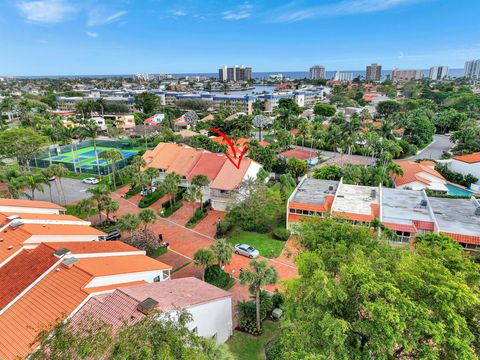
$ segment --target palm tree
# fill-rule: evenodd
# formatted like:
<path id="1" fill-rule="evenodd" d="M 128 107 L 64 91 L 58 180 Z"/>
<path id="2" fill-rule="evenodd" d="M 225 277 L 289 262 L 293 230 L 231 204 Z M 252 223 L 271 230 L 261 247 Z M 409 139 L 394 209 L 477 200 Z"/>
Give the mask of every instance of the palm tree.
<path id="1" fill-rule="evenodd" d="M 193 259 L 195 265 L 202 267 L 203 270 L 202 275 L 202 280 L 205 281 L 205 269 L 215 264 L 216 259 L 213 251 L 207 248 L 201 248 L 195 252 Z"/>
<path id="2" fill-rule="evenodd" d="M 141 210 L 138 216 L 144 227 L 144 232 L 146 236 L 146 234 L 148 229 L 148 225 L 150 224 L 154 224 L 157 219 L 157 215 L 156 214 L 152 209 L 147 208 L 142 210 Z"/>
<path id="3" fill-rule="evenodd" d="M 299 124 L 298 129 L 299 132 L 298 135 L 302 137 L 302 147 L 306 146 L 305 145 L 305 138 L 309 135 L 310 131 L 310 124 L 305 120 L 304 120 Z"/>
<path id="4" fill-rule="evenodd" d="M 202 195 L 201 189 L 197 186 L 192 184 L 188 187 L 186 192 L 184 193 L 183 197 L 186 201 L 191 203 L 193 208 L 195 207 L 195 203 L 196 201 L 201 199 Z"/>
<path id="5" fill-rule="evenodd" d="M 62 181 L 62 178 L 69 174 L 69 172 L 67 168 L 62 164 L 54 164 L 50 166 L 49 166 L 48 170 L 54 177 L 55 175 L 55 181 L 57 185 L 57 180 L 60 187 L 63 199 L 64 205 L 66 205 L 66 199 Z M 57 192 L 58 190 L 58 185 L 57 187 Z"/>
<path id="6" fill-rule="evenodd" d="M 96 208 L 94 203 L 92 199 L 90 198 L 85 198 L 80 201 L 75 205 L 75 209 L 78 215 L 79 214 L 84 214 L 88 217 L 92 214 L 93 214 Z"/>
<path id="7" fill-rule="evenodd" d="M 94 150 L 96 162 L 97 172 L 98 176 L 101 176 L 100 171 L 97 152 L 96 139 L 98 136 L 98 127 L 96 123 L 92 120 L 88 120 L 84 126 L 80 128 L 79 134 L 82 139 L 88 138 L 92 139 L 92 142 Z"/>
<path id="8" fill-rule="evenodd" d="M 203 189 L 207 187 L 210 183 L 210 181 L 208 177 L 202 174 L 196 174 L 192 179 L 192 180 L 191 184 L 194 185 L 198 186 L 200 189 L 200 194 L 201 208 L 203 211 Z"/>
<path id="9" fill-rule="evenodd" d="M 41 129 L 42 135 L 46 136 L 48 140 L 48 153 L 50 166 L 52 164 L 52 160 L 50 151 L 51 149 L 50 148 L 53 142 L 56 132 L 54 127 L 50 125 L 46 125 Z"/>
<path id="10" fill-rule="evenodd" d="M 260 307 L 260 292 L 262 287 L 266 285 L 274 284 L 277 282 L 278 276 L 276 269 L 263 260 L 259 261 L 253 259 L 250 263 L 252 270 L 247 269 L 241 272 L 239 277 L 241 284 L 247 284 L 249 288 L 249 292 L 255 297 L 256 311 L 256 319 L 257 331 L 260 332 L 261 330 Z"/>
<path id="11" fill-rule="evenodd" d="M 22 176 L 25 185 L 29 188 L 31 192 L 31 196 L 32 200 L 35 200 L 35 192 L 36 190 L 41 191 L 43 191 L 44 187 L 44 185 L 49 184 L 48 178 L 47 178 L 41 173 L 29 173 Z"/>
<path id="12" fill-rule="evenodd" d="M 120 231 L 124 231 L 129 232 L 130 236 L 132 236 L 133 232 L 137 229 L 140 224 L 141 221 L 139 217 L 134 214 L 126 214 L 119 218 L 119 219 L 117 223 L 117 227 L 118 227 Z"/>
<path id="13" fill-rule="evenodd" d="M 140 156 L 134 156 L 131 161 L 130 166 L 131 166 L 137 171 L 135 172 L 140 172 L 141 168 L 145 167 L 147 165 L 145 160 Z"/>
<path id="14" fill-rule="evenodd" d="M 119 208 L 119 204 L 116 201 L 109 197 L 106 197 L 104 201 L 103 208 L 105 210 L 106 216 L 106 222 L 110 222 L 109 214 L 116 212 Z"/>
<path id="15" fill-rule="evenodd" d="M 218 263 L 221 268 L 222 268 L 226 265 L 230 264 L 231 261 L 233 256 L 233 251 L 232 246 L 228 243 L 226 239 L 218 239 L 212 244 L 211 248 L 215 255 Z"/>
<path id="16" fill-rule="evenodd" d="M 101 213 L 104 208 L 105 204 L 109 201 L 105 199 L 107 199 L 109 194 L 110 194 L 110 190 L 104 185 L 100 185 L 95 187 L 87 190 L 88 193 L 92 194 L 92 199 L 95 203 L 98 211 L 99 219 L 99 223 L 102 223 L 102 215 Z"/>
<path id="17" fill-rule="evenodd" d="M 107 164 L 107 170 L 110 176 L 110 172 L 109 161 L 111 165 L 113 181 L 114 189 L 116 189 L 116 177 L 115 179 L 116 173 L 115 175 L 116 169 L 116 162 L 122 160 L 123 156 L 119 150 L 115 149 L 111 149 L 103 151 L 98 155 L 100 158 L 105 160 Z"/>
<path id="18" fill-rule="evenodd" d="M 73 140 L 78 133 L 80 128 L 72 126 L 74 127 L 63 127 L 61 130 L 60 135 L 61 137 L 64 141 L 69 143 L 72 154 L 72 158 L 74 169 L 75 174 L 77 174 L 76 153 L 75 155 Z"/>
<path id="19" fill-rule="evenodd" d="M 54 176 L 53 175 L 50 170 L 49 168 L 44 168 L 46 169 L 42 169 L 41 172 L 44 177 L 48 179 L 47 180 Z M 46 184 L 48 186 L 50 198 L 50 201 L 53 202 L 52 189 L 52 187 L 50 181 L 47 181 Z"/>
<path id="20" fill-rule="evenodd" d="M 149 180 L 145 172 L 139 172 L 135 174 L 132 179 L 132 185 L 131 183 L 132 188 L 136 188 L 141 187 L 142 189 L 148 185 L 149 181 Z"/>
<path id="21" fill-rule="evenodd" d="M 144 172 L 150 182 L 150 185 L 153 186 L 153 181 L 160 176 L 160 172 L 159 169 L 152 167 L 148 167 Z"/>
<path id="22" fill-rule="evenodd" d="M 176 200 L 175 199 L 176 195 L 178 192 L 178 187 L 181 183 L 181 179 L 179 175 L 174 172 L 167 174 L 163 183 L 163 186 L 166 193 L 170 195 L 170 206 L 172 207 L 174 203 L 175 205 Z"/>

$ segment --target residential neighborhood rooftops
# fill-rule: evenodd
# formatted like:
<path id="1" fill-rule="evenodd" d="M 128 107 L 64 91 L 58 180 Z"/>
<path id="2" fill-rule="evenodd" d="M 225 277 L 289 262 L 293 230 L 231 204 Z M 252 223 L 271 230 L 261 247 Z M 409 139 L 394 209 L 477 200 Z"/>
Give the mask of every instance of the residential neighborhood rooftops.
<path id="1" fill-rule="evenodd" d="M 361 186 L 351 185 L 342 183 L 339 186 L 335 200 L 332 209 L 335 214 L 340 217 L 345 217 L 351 220 L 366 221 L 372 221 L 374 218 L 379 216 L 379 187 Z"/>
<path id="2" fill-rule="evenodd" d="M 400 160 L 394 162 L 400 166 L 403 172 L 403 175 L 394 175 L 393 177 L 396 187 L 411 183 L 418 182 L 422 183 L 426 185 L 432 185 L 435 178 L 438 181 L 445 181 L 444 177 L 440 173 L 434 169 L 435 163 L 431 161 L 426 161 L 416 162 L 409 160 Z"/>
<path id="3" fill-rule="evenodd" d="M 206 176 L 212 181 L 217 175 L 220 171 L 226 161 L 228 161 L 225 156 L 214 153 L 204 152 L 199 159 L 188 175 L 186 179 L 191 180 L 195 176 L 201 174 Z"/>
<path id="4" fill-rule="evenodd" d="M 440 232 L 445 233 L 452 233 L 480 237 L 480 215 L 476 215 L 476 210 L 480 207 L 478 200 L 470 199 L 453 199 L 430 197 L 429 201 L 436 219 Z"/>
<path id="5" fill-rule="evenodd" d="M 65 211 L 65 208 L 56 204 L 46 201 L 38 201 L 18 199 L 14 199 L 0 198 L 0 207 L 14 207 L 35 208 L 54 209 L 56 210 Z"/>
<path id="6" fill-rule="evenodd" d="M 75 265 L 90 274 L 96 276 L 107 276 L 119 273 L 126 273 L 141 272 L 157 270 L 168 270 L 172 267 L 152 258 L 141 255 L 131 255 L 129 256 L 108 256 L 88 258 L 83 258 Z"/>
<path id="7" fill-rule="evenodd" d="M 106 253 L 143 252 L 142 251 L 122 241 L 97 241 L 95 242 L 77 241 L 75 242 L 47 242 L 43 243 L 44 246 L 48 246 L 52 249 L 57 250 L 64 248 L 69 250 L 73 254 L 77 255 L 84 254 L 91 254 Z"/>
<path id="8" fill-rule="evenodd" d="M 247 171 L 250 165 L 253 161 L 245 157 L 241 162 L 238 169 L 229 161 L 225 161 L 222 167 L 216 177 L 212 182 L 210 186 L 214 189 L 223 190 L 233 190 L 237 188 L 240 184 L 244 178 Z"/>
<path id="9" fill-rule="evenodd" d="M 14 217 L 18 219 L 29 220 L 34 220 L 57 221 L 68 221 L 68 222 L 72 221 L 85 223 L 90 224 L 89 222 L 78 218 L 72 215 L 58 214 L 29 213 L 3 212 L 0 215 L 0 222 L 7 223 Z"/>
<path id="10" fill-rule="evenodd" d="M 465 155 L 454 156 L 453 159 L 464 162 L 469 163 L 479 163 L 480 161 L 480 152 L 476 152 L 471 154 Z"/>
<path id="11" fill-rule="evenodd" d="M 102 235 L 106 235 L 104 232 L 97 229 L 89 226 L 77 225 L 53 224 L 41 224 L 25 223 L 16 228 L 9 227 L 3 230 L 2 235 L 9 234 L 21 230 L 31 235 L 96 235 L 100 236 Z"/>
<path id="12" fill-rule="evenodd" d="M 400 224 L 412 224 L 412 221 L 422 221 L 431 222 L 434 220 L 431 217 L 426 196 L 425 197 L 423 191 L 415 191 L 398 189 L 382 188 L 382 221 Z"/>
<path id="13" fill-rule="evenodd" d="M 306 178 L 298 187 L 291 199 L 290 202 L 294 207 L 296 203 L 324 206 L 327 200 L 327 197 L 334 197 L 340 181 L 323 180 L 319 180 L 311 178 Z"/>

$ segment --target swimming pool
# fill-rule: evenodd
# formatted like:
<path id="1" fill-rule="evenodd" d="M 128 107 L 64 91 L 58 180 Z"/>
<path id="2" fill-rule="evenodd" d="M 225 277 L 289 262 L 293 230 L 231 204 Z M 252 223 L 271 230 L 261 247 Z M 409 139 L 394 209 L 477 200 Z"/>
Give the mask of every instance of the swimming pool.
<path id="1" fill-rule="evenodd" d="M 446 184 L 446 186 L 448 189 L 448 194 L 454 196 L 461 196 L 468 197 L 472 196 L 472 192 L 468 190 L 461 188 L 451 184 Z"/>

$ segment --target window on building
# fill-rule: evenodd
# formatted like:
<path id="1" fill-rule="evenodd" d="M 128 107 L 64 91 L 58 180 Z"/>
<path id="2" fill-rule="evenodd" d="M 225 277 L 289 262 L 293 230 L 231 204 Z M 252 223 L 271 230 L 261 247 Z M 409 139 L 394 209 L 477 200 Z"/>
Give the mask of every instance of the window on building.
<path id="1" fill-rule="evenodd" d="M 296 210 L 297 209 L 294 209 L 290 208 L 289 211 L 289 213 L 295 214 Z"/>
<path id="2" fill-rule="evenodd" d="M 161 278 L 162 277 L 158 276 L 154 278 L 153 281 L 154 282 L 161 282 Z"/>
<path id="3" fill-rule="evenodd" d="M 411 234 L 410 232 L 400 231 L 396 231 L 397 237 L 397 242 L 404 243 L 408 243 L 410 242 Z"/>

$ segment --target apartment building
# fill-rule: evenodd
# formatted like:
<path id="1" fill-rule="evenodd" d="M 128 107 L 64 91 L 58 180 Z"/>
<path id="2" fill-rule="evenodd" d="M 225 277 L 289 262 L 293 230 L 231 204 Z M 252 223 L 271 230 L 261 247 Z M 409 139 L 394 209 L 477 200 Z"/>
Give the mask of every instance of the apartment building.
<path id="1" fill-rule="evenodd" d="M 246 67 L 243 65 L 231 67 L 227 67 L 226 65 L 219 69 L 219 80 L 222 81 L 240 82 L 244 82 L 248 81 L 252 79 L 252 67 Z"/>
<path id="2" fill-rule="evenodd" d="M 320 180 L 304 177 L 287 201 L 287 229 L 305 217 L 316 215 L 323 217 L 330 216 L 348 221 L 354 224 L 369 226 L 377 218 L 384 226 L 394 231 L 398 237 L 392 240 L 392 244 L 409 244 L 417 234 L 430 233 L 441 233 L 449 236 L 467 250 L 474 251 L 480 250 L 480 203 L 476 198 L 462 199 L 427 197 L 425 190 L 413 190 L 385 188 L 381 186 L 373 187 L 344 184 L 342 179 L 338 181 Z"/>
<path id="3" fill-rule="evenodd" d="M 151 167 L 159 169 L 160 175 L 157 181 L 164 181 L 166 174 L 174 172 L 182 177 L 180 186 L 184 187 L 188 187 L 195 175 L 202 174 L 206 176 L 210 181 L 210 185 L 202 190 L 204 196 L 204 200 L 210 199 L 213 209 L 224 211 L 236 201 L 242 197 L 238 190 L 241 184 L 248 179 L 255 179 L 262 166 L 258 163 L 246 157 L 243 158 L 238 169 L 228 160 L 225 154 L 217 154 L 201 149 L 197 149 L 180 144 L 166 143 L 160 143 L 152 150 L 146 151 L 143 157 L 147 164 L 146 168 Z"/>
<path id="4" fill-rule="evenodd" d="M 334 81 L 349 82 L 353 80 L 353 73 L 351 72 L 343 72 L 337 71 L 334 76 Z"/>
<path id="5" fill-rule="evenodd" d="M 371 64 L 366 67 L 366 81 L 372 81 L 377 82 L 381 80 L 381 76 L 382 66 L 377 64 Z"/>
<path id="6" fill-rule="evenodd" d="M 309 70 L 309 78 L 312 80 L 322 80 L 326 78 L 325 73 L 325 67 L 321 65 L 313 65 Z"/>
<path id="7" fill-rule="evenodd" d="M 476 60 L 467 61 L 465 64 L 464 71 L 464 76 L 469 79 L 476 80 L 480 80 L 480 59 L 476 59 Z"/>
<path id="8" fill-rule="evenodd" d="M 446 79 L 448 76 L 448 67 L 446 66 L 433 66 L 435 67 L 431 67 L 429 71 L 429 78 L 434 81 L 440 81 Z"/>
<path id="9" fill-rule="evenodd" d="M 134 97 L 112 96 L 105 96 L 96 95 L 98 96 L 76 97 L 57 97 L 58 110 L 63 111 L 76 111 L 76 103 L 83 101 L 95 101 L 101 99 L 108 103 L 124 104 L 128 109 L 132 113 L 136 111 Z"/>
<path id="10" fill-rule="evenodd" d="M 402 70 L 396 68 L 396 69 L 392 70 L 391 74 L 391 78 L 392 82 L 396 83 L 397 82 L 404 82 L 414 80 L 418 80 L 422 79 L 423 76 L 421 70 Z"/>

